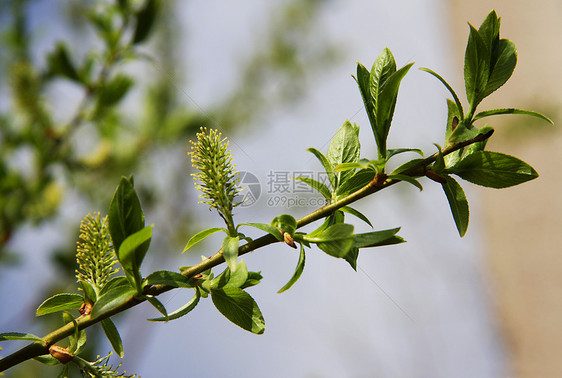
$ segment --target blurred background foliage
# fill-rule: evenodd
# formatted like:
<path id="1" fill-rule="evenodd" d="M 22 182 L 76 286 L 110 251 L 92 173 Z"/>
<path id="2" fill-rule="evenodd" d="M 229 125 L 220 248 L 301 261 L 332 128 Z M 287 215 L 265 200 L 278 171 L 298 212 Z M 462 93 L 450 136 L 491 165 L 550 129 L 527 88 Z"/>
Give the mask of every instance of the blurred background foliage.
<path id="1" fill-rule="evenodd" d="M 57 231 L 65 241 L 63 246 L 49 252 L 53 266 L 59 273 L 56 282 L 44 285 L 45 292 L 37 293 L 37 302 L 75 281 L 75 248 L 80 218 L 85 215 L 63 210 L 78 203 L 81 210 L 105 212 L 120 176 L 134 174 L 138 191 L 148 220 L 157 224 L 164 235 L 154 240 L 152 248 L 162 257 L 183 247 L 186 235 L 198 229 L 188 210 L 197 201 L 185 185 L 192 185 L 186 156 L 188 139 L 203 125 L 219 128 L 226 134 L 244 133 L 264 119 L 264 114 L 298 100 L 303 93 L 310 76 L 318 75 L 337 59 L 337 48 L 323 41 L 314 23 L 323 6 L 322 0 L 291 0 L 278 3 L 266 29 L 255 33 L 251 53 L 245 53 L 236 63 L 236 85 L 214 88 L 217 94 L 212 104 L 203 108 L 185 91 L 190 75 L 197 75 L 182 58 L 190 51 L 180 51 L 177 31 L 182 21 L 178 19 L 175 10 L 179 2 L 154 0 L 70 1 L 53 3 L 46 0 L 4 0 L 0 4 L 0 263 L 5 266 L 23 264 L 22 258 L 11 246 L 16 239 L 29 237 L 27 232 L 50 223 L 72 225 Z M 31 370 L 22 370 L 21 374 L 29 376 Z M 55 324 L 44 324 L 45 330 Z M 32 363 L 28 368 L 41 368 Z"/>

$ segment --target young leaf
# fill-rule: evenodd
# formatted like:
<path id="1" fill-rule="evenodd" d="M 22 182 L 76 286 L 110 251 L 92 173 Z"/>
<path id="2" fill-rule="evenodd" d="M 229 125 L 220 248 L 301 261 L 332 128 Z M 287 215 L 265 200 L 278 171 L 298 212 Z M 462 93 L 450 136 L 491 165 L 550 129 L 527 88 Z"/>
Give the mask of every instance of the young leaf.
<path id="1" fill-rule="evenodd" d="M 113 322 L 110 318 L 106 318 L 101 321 L 101 325 L 106 336 L 110 342 L 115 352 L 118 356 L 122 358 L 124 354 L 123 351 L 123 346 L 121 338 L 117 329 Z"/>
<path id="2" fill-rule="evenodd" d="M 416 187 L 421 191 L 423 190 L 423 186 L 414 178 L 410 176 L 406 175 L 398 174 L 393 174 L 387 177 L 390 179 L 397 180 L 398 180 L 410 183 Z"/>
<path id="3" fill-rule="evenodd" d="M 57 74 L 77 82 L 81 82 L 76 68 L 69 56 L 67 48 L 65 44 L 61 42 L 58 42 L 54 51 L 48 54 L 47 57 L 48 68 L 49 74 Z"/>
<path id="4" fill-rule="evenodd" d="M 513 108 L 505 108 L 501 109 L 497 109 L 485 111 L 479 113 L 474 116 L 474 120 L 480 119 L 486 117 L 496 115 L 504 115 L 508 114 L 525 115 L 533 116 L 541 119 L 553 125 L 554 123 L 550 118 L 540 113 L 532 111 Z"/>
<path id="5" fill-rule="evenodd" d="M 377 247 L 379 246 L 388 245 L 387 242 L 392 241 L 397 241 L 396 235 L 400 229 L 400 227 L 392 229 L 384 230 L 358 234 L 353 235 L 353 247 L 358 248 Z M 403 242 L 405 241 L 401 238 L 399 238 Z"/>
<path id="6" fill-rule="evenodd" d="M 179 318 L 185 315 L 194 309 L 198 303 L 201 296 L 199 290 L 195 290 L 195 297 L 188 303 L 177 310 L 171 313 L 169 313 L 167 317 L 163 317 L 147 319 L 149 321 L 165 321 L 174 320 Z"/>
<path id="7" fill-rule="evenodd" d="M 240 260 L 237 265 L 235 270 L 230 272 L 230 276 L 228 282 L 226 286 L 230 286 L 239 288 L 247 282 L 248 276 L 248 272 L 246 264 L 244 260 Z"/>
<path id="8" fill-rule="evenodd" d="M 249 294 L 239 288 L 227 286 L 226 287 L 212 291 L 211 295 L 213 303 L 220 313 L 232 322 L 242 328 L 250 332 L 257 334 L 263 334 L 265 327 L 265 322 L 262 314 L 257 304 Z"/>
<path id="9" fill-rule="evenodd" d="M 464 118 L 464 114 L 463 110 L 462 105 L 457 95 L 450 85 L 447 83 L 445 79 L 438 74 L 432 70 L 428 68 L 420 68 L 420 70 L 427 72 L 437 78 L 447 89 L 451 94 L 453 97 L 456 108 L 459 115 L 459 120 Z"/>
<path id="10" fill-rule="evenodd" d="M 478 185 L 494 188 L 505 188 L 513 186 L 529 181 L 538 177 L 538 173 L 529 165 L 520 159 L 502 153 L 485 151 L 477 151 L 465 157 L 457 164 L 450 171 L 464 179 Z"/>
<path id="11" fill-rule="evenodd" d="M 130 285 L 129 281 L 126 277 L 122 276 L 118 276 L 120 277 L 115 277 L 109 280 L 100 291 L 100 296 L 117 287 L 130 287 Z"/>
<path id="12" fill-rule="evenodd" d="M 95 318 L 104 313 L 111 310 L 127 301 L 130 298 L 135 295 L 137 291 L 129 285 L 125 286 L 117 286 L 108 291 L 102 295 L 94 305 L 91 314 L 93 318 Z"/>
<path id="13" fill-rule="evenodd" d="M 497 53 L 493 55 L 490 69 L 491 71 L 484 93 L 482 94 L 483 98 L 488 96 L 507 82 L 507 81 L 511 76 L 515 68 L 517 61 L 517 52 L 515 44 L 511 41 L 507 39 L 502 39 L 497 42 Z"/>
<path id="14" fill-rule="evenodd" d="M 369 226 L 373 227 L 373 226 L 367 217 L 363 214 L 357 210 L 348 206 L 345 206 L 339 209 L 342 211 L 351 214 L 368 224 Z"/>
<path id="15" fill-rule="evenodd" d="M 150 295 L 146 295 L 145 297 L 150 304 L 158 311 L 163 315 L 165 319 L 168 318 L 167 310 L 166 309 L 164 305 L 155 297 Z"/>
<path id="16" fill-rule="evenodd" d="M 323 166 L 328 176 L 330 183 L 333 189 L 336 186 L 335 175 L 333 171 L 333 167 L 332 166 L 325 155 L 324 156 L 321 152 L 314 148 L 311 147 L 306 150 L 312 153 L 316 156 Z"/>
<path id="17" fill-rule="evenodd" d="M 35 335 L 27 333 L 11 332 L 8 332 L 4 333 L 0 333 L 0 342 L 3 341 L 14 340 L 37 341 L 43 343 L 41 344 L 45 344 L 45 341 L 39 337 Z"/>
<path id="18" fill-rule="evenodd" d="M 229 232 L 225 229 L 216 227 L 218 228 L 211 228 L 201 231 L 190 238 L 185 247 L 183 251 L 184 252 L 185 252 L 190 248 L 204 239 L 212 234 L 221 231 L 225 231 L 223 232 L 227 233 Z"/>
<path id="19" fill-rule="evenodd" d="M 64 324 L 70 323 L 72 322 L 74 326 L 74 334 L 69 337 L 70 344 L 68 348 L 69 352 L 73 354 L 78 354 L 83 348 L 86 342 L 86 335 L 85 331 L 79 329 L 78 325 L 75 319 L 67 312 L 63 312 L 63 320 Z"/>
<path id="20" fill-rule="evenodd" d="M 321 194 L 322 194 L 324 198 L 329 199 L 331 198 L 331 192 L 329 188 L 324 184 L 318 181 L 308 177 L 295 177 L 295 179 L 303 182 L 307 184 L 317 191 Z"/>
<path id="21" fill-rule="evenodd" d="M 47 314 L 65 310 L 78 309 L 81 307 L 84 302 L 84 298 L 80 295 L 67 293 L 63 293 L 61 294 L 57 294 L 51 297 L 46 300 L 37 308 L 36 312 L 36 316 L 41 316 Z"/>
<path id="22" fill-rule="evenodd" d="M 281 215 L 276 217 L 272 220 L 271 224 L 275 227 L 279 229 L 281 229 L 285 232 L 290 233 L 288 234 L 293 235 L 297 227 L 297 223 L 296 219 L 292 216 L 288 214 L 283 214 Z"/>
<path id="23" fill-rule="evenodd" d="M 465 85 L 467 97 L 470 105 L 469 117 L 472 115 L 477 106 L 484 97 L 484 94 L 488 80 L 490 69 L 490 51 L 477 30 L 470 24 L 470 32 L 465 54 L 464 71 Z"/>
<path id="24" fill-rule="evenodd" d="M 162 270 L 151 273 L 145 280 L 145 286 L 154 285 L 165 285 L 173 287 L 184 288 L 191 288 L 194 286 L 190 282 L 188 278 L 179 273 L 171 271 Z"/>
<path id="25" fill-rule="evenodd" d="M 244 225 L 256 228 L 261 230 L 267 232 L 275 237 L 278 241 L 282 241 L 283 240 L 283 236 L 279 230 L 279 229 L 270 224 L 260 223 L 243 223 L 238 225 L 240 226 Z"/>
<path id="26" fill-rule="evenodd" d="M 360 152 L 359 131 L 359 127 L 356 125 L 352 125 L 349 121 L 345 121 L 343 125 L 338 130 L 330 142 L 326 156 L 332 167 L 334 167 L 340 164 L 350 163 L 354 163 L 358 161 Z M 340 172 L 336 173 L 335 184 L 334 190 L 349 177 L 354 173 L 350 171 L 347 172 Z"/>
<path id="27" fill-rule="evenodd" d="M 359 253 L 359 248 L 355 247 L 352 247 L 349 251 L 344 257 L 344 258 L 350 265 L 356 272 L 357 270 L 357 261 Z"/>
<path id="28" fill-rule="evenodd" d="M 319 248 L 326 253 L 334 257 L 344 257 L 353 245 L 353 225 L 341 223 L 337 223 L 328 227 L 327 228 L 313 234 L 305 235 L 304 240 L 312 243 L 316 243 Z"/>
<path id="29" fill-rule="evenodd" d="M 111 201 L 108 214 L 109 228 L 115 251 L 119 251 L 120 244 L 129 236 L 140 230 L 144 227 L 144 215 L 137 195 L 134 189 L 132 179 L 122 177 L 119 185 Z"/>
<path id="30" fill-rule="evenodd" d="M 249 270 L 248 275 L 246 282 L 239 288 L 243 289 L 254 286 L 260 283 L 263 278 L 263 277 L 260 272 L 254 272 L 250 271 Z"/>
<path id="31" fill-rule="evenodd" d="M 354 192 L 362 188 L 372 181 L 375 176 L 376 172 L 370 169 L 364 169 L 357 172 L 351 177 L 347 179 L 347 181 L 340 185 L 336 191 L 336 199 L 339 199 L 345 197 Z"/>
<path id="32" fill-rule="evenodd" d="M 84 294 L 84 300 L 91 303 L 95 303 L 97 299 L 97 296 L 96 291 L 92 285 L 88 282 L 80 280 L 79 283 L 81 289 L 83 290 Z M 111 281 L 111 280 L 104 285 L 104 288 Z"/>
<path id="33" fill-rule="evenodd" d="M 146 253 L 149 247 L 152 234 L 152 227 L 148 226 L 129 236 L 124 240 L 119 248 L 117 255 L 118 259 L 131 283 L 140 293 L 141 289 L 142 277 L 140 271 L 141 266 Z"/>
<path id="34" fill-rule="evenodd" d="M 444 191 L 448 200 L 451 211 L 458 231 L 460 236 L 463 237 L 467 231 L 469 220 L 469 208 L 467 199 L 463 190 L 456 180 L 446 174 L 446 177 L 447 182 L 442 185 Z"/>
<path id="35" fill-rule="evenodd" d="M 300 253 L 296 268 L 293 275 L 287 284 L 282 287 L 277 293 L 281 293 L 287 290 L 293 286 L 300 277 L 301 276 L 304 269 L 305 263 L 305 253 L 304 246 L 301 242 L 300 247 Z"/>
<path id="36" fill-rule="evenodd" d="M 239 242 L 239 236 L 232 237 L 230 236 L 226 236 L 222 244 L 223 257 L 231 270 L 232 271 L 236 270 L 238 254 Z"/>

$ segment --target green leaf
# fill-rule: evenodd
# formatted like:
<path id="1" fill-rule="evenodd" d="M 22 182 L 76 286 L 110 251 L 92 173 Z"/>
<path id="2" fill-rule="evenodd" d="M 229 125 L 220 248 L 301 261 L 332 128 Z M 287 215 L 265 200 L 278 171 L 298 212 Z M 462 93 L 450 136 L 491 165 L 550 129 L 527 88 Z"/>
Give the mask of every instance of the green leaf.
<path id="1" fill-rule="evenodd" d="M 152 272 L 145 280 L 145 286 L 154 285 L 165 285 L 173 287 L 182 288 L 192 288 L 193 284 L 189 280 L 188 278 L 177 272 L 164 270 Z"/>
<path id="2" fill-rule="evenodd" d="M 242 223 L 238 225 L 240 226 L 245 225 L 259 229 L 272 235 L 279 241 L 283 241 L 283 236 L 279 230 L 279 229 L 270 224 L 260 223 Z"/>
<path id="3" fill-rule="evenodd" d="M 353 247 L 352 247 L 347 254 L 343 257 L 350 265 L 356 272 L 357 270 L 357 261 L 359 253 L 359 248 Z"/>
<path id="4" fill-rule="evenodd" d="M 118 251 L 122 242 L 129 236 L 144 228 L 144 215 L 137 195 L 134 189 L 132 179 L 122 177 L 119 186 L 117 188 L 110 204 L 108 215 L 109 229 L 115 251 Z"/>
<path id="5" fill-rule="evenodd" d="M 195 297 L 188 303 L 177 310 L 171 313 L 169 313 L 167 317 L 163 317 L 147 319 L 149 321 L 165 321 L 174 320 L 179 318 L 185 315 L 194 309 L 198 303 L 201 296 L 199 290 L 195 290 Z"/>
<path id="6" fill-rule="evenodd" d="M 345 182 L 339 186 L 336 192 L 336 200 L 347 196 L 362 188 L 371 182 L 375 176 L 376 172 L 370 169 L 364 169 L 357 172 Z"/>
<path id="7" fill-rule="evenodd" d="M 46 300 L 37 308 L 36 312 L 36 316 L 40 316 L 60 311 L 75 309 L 79 309 L 84 302 L 84 298 L 80 295 L 67 293 L 63 293 L 61 294 L 57 294 L 51 297 Z"/>
<path id="8" fill-rule="evenodd" d="M 190 238 L 185 247 L 182 253 L 187 251 L 190 248 L 212 234 L 221 231 L 228 233 L 227 229 L 215 227 L 217 228 L 211 228 L 201 231 Z"/>
<path id="9" fill-rule="evenodd" d="M 89 302 L 94 304 L 97 299 L 96 289 L 88 282 L 79 280 L 79 284 L 84 293 L 84 299 Z M 109 283 L 108 281 L 104 287 Z"/>
<path id="10" fill-rule="evenodd" d="M 418 165 L 424 161 L 425 160 L 420 158 L 418 159 L 414 159 L 407 162 L 401 165 L 395 169 L 394 170 L 391 174 L 392 175 L 400 174 L 407 171 L 412 169 L 413 167 L 417 167 L 419 168 L 419 172 L 414 172 L 418 174 L 415 176 L 411 175 L 411 177 L 420 177 L 424 175 L 424 168 Z"/>
<path id="11" fill-rule="evenodd" d="M 243 289 L 254 286 L 260 283 L 263 278 L 263 277 L 260 272 L 254 272 L 250 271 L 249 270 L 248 275 L 246 282 L 239 288 Z"/>
<path id="12" fill-rule="evenodd" d="M 301 242 L 300 247 L 300 253 L 296 268 L 293 274 L 293 275 L 287 284 L 282 287 L 277 293 L 281 293 L 287 290 L 293 286 L 300 277 L 301 276 L 304 269 L 305 263 L 305 253 L 304 246 Z"/>
<path id="13" fill-rule="evenodd" d="M 239 236 L 232 237 L 227 235 L 223 241 L 222 246 L 223 256 L 230 269 L 233 271 L 236 270 L 238 254 L 239 242 Z"/>
<path id="14" fill-rule="evenodd" d="M 136 13 L 137 22 L 132 41 L 133 44 L 137 44 L 143 42 L 149 35 L 154 24 L 155 19 L 158 11 L 158 8 L 156 0 L 146 0 L 143 7 Z"/>
<path id="15" fill-rule="evenodd" d="M 114 277 L 107 282 L 103 287 L 100 292 L 100 296 L 117 287 L 131 287 L 129 280 L 126 277 L 122 276 L 117 276 L 119 277 Z"/>
<path id="16" fill-rule="evenodd" d="M 395 61 L 393 56 L 389 49 L 385 48 L 381 54 L 376 59 L 370 74 L 369 82 L 372 99 L 374 117 L 369 119 L 376 122 L 371 124 L 378 148 L 379 159 L 386 158 L 386 141 L 390 128 L 396 103 L 399 88 L 401 81 L 414 63 L 411 63 L 397 71 Z"/>
<path id="17" fill-rule="evenodd" d="M 511 76 L 517 63 L 517 52 L 515 44 L 511 41 L 507 39 L 498 40 L 497 55 L 493 57 L 492 62 L 490 76 L 483 94 L 482 93 L 483 98 L 488 96 L 507 82 L 507 81 Z"/>
<path id="18" fill-rule="evenodd" d="M 138 292 L 131 286 L 127 285 L 128 286 L 117 286 L 109 290 L 105 294 L 101 295 L 97 302 L 93 306 L 91 314 L 93 318 L 95 318 L 107 312 L 124 303 Z"/>
<path id="19" fill-rule="evenodd" d="M 396 235 L 400 229 L 400 227 L 392 229 L 384 230 L 358 234 L 353 235 L 353 246 L 356 248 L 360 248 L 377 247 L 392 244 L 396 244 L 396 242 L 405 242 L 402 238 L 396 236 Z"/>
<path id="20" fill-rule="evenodd" d="M 248 272 L 246 264 L 244 260 L 240 260 L 237 265 L 235 270 L 230 272 L 230 276 L 228 282 L 226 286 L 230 286 L 238 288 L 245 284 L 248 278 Z"/>
<path id="21" fill-rule="evenodd" d="M 387 152 L 387 157 L 386 159 L 388 160 L 393 156 L 404 153 L 409 152 L 413 152 L 417 153 L 422 156 L 424 156 L 423 152 L 421 149 L 413 148 L 400 148 L 396 149 L 388 149 Z"/>
<path id="22" fill-rule="evenodd" d="M 375 107 L 375 100 L 371 93 L 371 73 L 361 63 L 357 63 L 357 75 L 355 78 L 358 84 L 359 88 L 364 104 L 372 129 L 375 130 L 377 122 L 376 118 Z"/>
<path id="23" fill-rule="evenodd" d="M 479 113 L 474 116 L 474 120 L 475 120 L 490 116 L 497 115 L 515 114 L 518 115 L 527 115 L 539 118 L 553 125 L 554 123 L 550 118 L 540 113 L 532 111 L 513 108 L 503 108 L 501 109 L 497 109 L 485 111 Z"/>
<path id="24" fill-rule="evenodd" d="M 306 150 L 312 153 L 316 156 L 323 166 L 328 176 L 332 188 L 335 188 L 336 184 L 335 175 L 333 171 L 333 167 L 332 166 L 325 155 L 321 152 L 314 148 L 311 147 Z"/>
<path id="25" fill-rule="evenodd" d="M 406 175 L 398 174 L 393 174 L 387 177 L 390 179 L 397 180 L 398 180 L 406 182 L 411 184 L 418 188 L 421 192 L 423 190 L 423 186 L 414 178 L 410 176 Z"/>
<path id="26" fill-rule="evenodd" d="M 446 183 L 442 185 L 444 191 L 448 200 L 451 211 L 458 231 L 460 236 L 463 237 L 467 231 L 469 220 L 469 208 L 467 199 L 463 190 L 456 180 L 447 175 L 445 177 L 447 181 Z"/>
<path id="27" fill-rule="evenodd" d="M 61 364 L 60 362 L 53 357 L 49 355 L 45 355 L 41 356 L 38 356 L 33 358 L 34 360 L 39 362 L 45 365 L 50 366 L 55 366 Z"/>
<path id="28" fill-rule="evenodd" d="M 0 342 L 3 341 L 15 340 L 36 341 L 40 342 L 45 345 L 45 341 L 41 338 L 35 335 L 27 333 L 11 332 L 7 332 L 5 333 L 0 333 Z"/>
<path id="29" fill-rule="evenodd" d="M 369 164 L 369 161 L 365 159 L 362 159 L 362 161 L 351 163 L 345 163 L 339 164 L 334 168 L 334 172 L 340 173 L 341 172 L 348 171 L 356 169 L 363 169 L 368 168 Z"/>
<path id="30" fill-rule="evenodd" d="M 344 257 L 353 245 L 353 225 L 342 223 L 338 223 L 327 227 L 327 228 L 313 234 L 305 235 L 304 240 L 315 244 L 324 252 L 334 257 Z"/>
<path id="31" fill-rule="evenodd" d="M 265 329 L 265 322 L 262 314 L 257 304 L 249 294 L 239 288 L 227 286 L 226 287 L 212 291 L 211 295 L 213 303 L 220 313 L 232 322 L 247 331 L 257 334 L 263 334 Z"/>
<path id="32" fill-rule="evenodd" d="M 424 71 L 432 75 L 438 79 L 447 89 L 451 94 L 453 97 L 456 108 L 459 115 L 459 120 L 464 118 L 464 113 L 462 105 L 457 95 L 451 86 L 447 83 L 445 79 L 438 74 L 432 70 L 428 68 L 420 68 L 420 70 Z"/>
<path id="33" fill-rule="evenodd" d="M 470 24 L 470 33 L 465 54 L 464 71 L 465 85 L 467 97 L 470 105 L 470 113 L 474 111 L 479 103 L 483 99 L 488 80 L 490 69 L 490 51 L 477 30 Z"/>
<path id="34" fill-rule="evenodd" d="M 318 181 L 308 177 L 295 177 L 295 179 L 303 182 L 307 184 L 316 190 L 323 195 L 324 198 L 329 199 L 331 198 L 331 192 L 329 188 L 324 184 Z"/>
<path id="35" fill-rule="evenodd" d="M 370 226 L 373 227 L 373 226 L 367 217 L 363 214 L 357 210 L 348 206 L 343 206 L 345 207 L 340 208 L 340 210 L 350 214 L 353 215 L 366 223 Z"/>
<path id="36" fill-rule="evenodd" d="M 148 226 L 129 236 L 123 241 L 119 248 L 117 255 L 119 261 L 132 285 L 136 287 L 140 294 L 141 291 L 142 276 L 140 272 L 140 268 L 150 244 L 152 233 L 152 227 Z"/>
<path id="37" fill-rule="evenodd" d="M 460 139 L 462 140 L 466 138 L 464 135 L 459 135 L 459 131 L 463 133 L 466 129 L 463 122 L 461 125 L 461 120 L 463 117 L 459 112 L 458 108 L 455 105 L 450 99 L 447 99 L 448 115 L 447 119 L 447 123 L 445 135 L 445 144 L 448 145 L 455 142 L 455 139 Z M 458 150 L 444 157 L 447 166 L 453 165 L 460 160 L 462 154 L 462 150 Z M 464 129 L 458 131 L 459 126 Z M 454 132 L 455 137 L 451 138 Z"/>
<path id="38" fill-rule="evenodd" d="M 523 161 L 515 157 L 501 153 L 485 151 L 477 151 L 465 157 L 449 171 L 475 184 L 493 188 L 504 188 L 514 186 L 529 181 L 538 177 L 538 173 L 529 165 Z"/>
<path id="39" fill-rule="evenodd" d="M 68 348 L 70 353 L 79 354 L 83 348 L 86 342 L 86 334 L 84 330 L 80 330 L 76 321 L 73 316 L 64 311 L 62 315 L 64 324 L 72 322 L 74 326 L 74 334 L 69 337 L 70 344 Z"/>
<path id="40" fill-rule="evenodd" d="M 275 227 L 279 229 L 281 229 L 285 232 L 290 233 L 288 234 L 293 235 L 296 230 L 297 226 L 297 222 L 295 218 L 292 216 L 288 214 L 283 214 L 281 215 L 276 217 L 272 220 L 271 224 Z"/>
<path id="41" fill-rule="evenodd" d="M 114 323 L 110 318 L 106 318 L 101 321 L 101 325 L 106 336 L 110 342 L 115 352 L 119 357 L 123 358 L 124 354 L 122 341 L 119 333 Z"/>
<path id="42" fill-rule="evenodd" d="M 338 130 L 330 142 L 326 156 L 332 167 L 334 167 L 341 164 L 358 162 L 360 153 L 359 128 L 357 125 L 352 125 L 349 121 L 345 121 L 343 125 Z M 338 186 L 345 182 L 347 178 L 354 174 L 352 172 L 336 172 L 335 187 L 332 188 L 336 191 Z M 325 198 L 331 198 L 329 196 Z"/>
<path id="43" fill-rule="evenodd" d="M 151 295 L 147 295 L 145 296 L 144 296 L 149 303 L 166 318 L 168 317 L 167 311 L 164 305 L 155 297 Z"/>

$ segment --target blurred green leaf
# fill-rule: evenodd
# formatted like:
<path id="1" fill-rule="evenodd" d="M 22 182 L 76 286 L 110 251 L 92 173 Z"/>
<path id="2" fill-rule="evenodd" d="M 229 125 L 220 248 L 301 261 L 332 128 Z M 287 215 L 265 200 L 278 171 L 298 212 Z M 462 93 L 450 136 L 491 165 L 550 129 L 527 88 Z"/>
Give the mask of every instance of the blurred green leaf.
<path id="1" fill-rule="evenodd" d="M 211 295 L 213 303 L 218 310 L 222 314 L 233 323 L 246 330 L 255 334 L 263 334 L 265 329 L 265 322 L 262 314 L 255 300 L 247 293 L 239 288 L 227 286 L 226 287 L 212 291 Z"/>
<path id="2" fill-rule="evenodd" d="M 279 293 L 286 291 L 293 286 L 300 277 L 301 276 L 304 269 L 306 256 L 305 255 L 304 245 L 301 242 L 300 247 L 300 253 L 298 262 L 292 277 L 291 278 L 287 284 L 282 287 L 278 292 Z"/>
<path id="3" fill-rule="evenodd" d="M 452 177 L 445 175 L 447 182 L 442 186 L 447 198 L 456 226 L 460 236 L 463 237 L 467 231 L 469 220 L 469 205 L 462 187 Z"/>
<path id="4" fill-rule="evenodd" d="M 312 233 L 304 236 L 304 240 L 311 243 L 315 243 L 322 251 L 334 257 L 344 257 L 353 245 L 353 225 L 342 223 L 337 223 L 317 232 Z"/>
<path id="5" fill-rule="evenodd" d="M 456 165 L 448 170 L 462 178 L 475 184 L 493 188 L 504 188 L 514 186 L 528 181 L 538 177 L 538 173 L 529 165 L 523 161 L 515 157 L 501 153 L 486 151 L 477 151 L 465 157 Z"/>
<path id="6" fill-rule="evenodd" d="M 69 55 L 66 45 L 62 42 L 58 42 L 55 48 L 55 50 L 47 55 L 48 72 L 49 74 L 60 75 L 68 79 L 78 82 L 80 82 L 80 78 L 76 68 Z"/>
<path id="7" fill-rule="evenodd" d="M 79 309 L 84 302 L 84 298 L 80 295 L 76 294 L 64 293 L 60 293 L 62 294 L 57 294 L 47 299 L 37 308 L 36 312 L 36 316 L 40 316 L 60 311 L 75 309 Z"/>
<path id="8" fill-rule="evenodd" d="M 158 5 L 156 0 L 146 0 L 143 6 L 136 15 L 137 22 L 132 41 L 133 44 L 138 44 L 144 41 L 149 35 L 151 31 L 155 21 L 158 10 Z"/>
<path id="9" fill-rule="evenodd" d="M 96 108 L 94 112 L 94 117 L 99 117 L 106 113 L 108 109 L 120 102 L 125 96 L 133 85 L 134 83 L 133 79 L 123 74 L 118 74 L 111 79 L 106 81 L 103 85 L 99 87 L 97 92 L 98 96 L 97 101 Z"/>
<path id="10" fill-rule="evenodd" d="M 110 318 L 106 318 L 101 321 L 101 325 L 104 332 L 106 336 L 110 342 L 115 352 L 119 357 L 123 358 L 124 353 L 122 341 L 119 333 L 114 323 Z"/>

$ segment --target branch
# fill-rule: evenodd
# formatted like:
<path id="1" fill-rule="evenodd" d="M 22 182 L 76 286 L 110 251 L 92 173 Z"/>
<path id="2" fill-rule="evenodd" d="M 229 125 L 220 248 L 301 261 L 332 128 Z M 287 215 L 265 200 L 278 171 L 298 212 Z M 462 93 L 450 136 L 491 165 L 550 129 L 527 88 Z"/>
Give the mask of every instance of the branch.
<path id="1" fill-rule="evenodd" d="M 339 209 L 358 200 L 395 184 L 401 180 L 387 179 L 385 174 L 378 174 L 369 184 L 346 197 L 340 200 L 322 207 L 296 221 L 298 229 L 317 220 L 327 217 Z M 49 353 L 50 346 L 74 333 L 74 324 L 71 322 L 48 334 L 42 338 L 45 343 L 36 342 L 25 347 L 0 360 L 0 372 L 25 361 Z M 90 315 L 83 315 L 77 318 L 76 322 L 80 330 L 84 329 L 98 323 L 102 320 L 129 309 L 145 301 L 132 295 L 128 300 L 95 318 Z M 181 274 L 190 279 L 195 280 L 196 275 L 204 271 L 219 265 L 224 262 L 222 249 L 206 260 L 181 272 Z M 274 236 L 268 234 L 239 247 L 239 256 L 243 255 L 278 241 Z M 444 148 L 441 155 L 445 156 L 472 144 L 486 140 L 492 135 L 493 130 L 485 134 L 480 134 L 469 140 L 452 144 Z M 435 153 L 400 174 L 415 177 L 424 175 L 426 168 L 436 160 L 439 154 Z M 176 288 L 171 286 L 161 285 L 145 287 L 144 294 L 156 296 Z"/>

